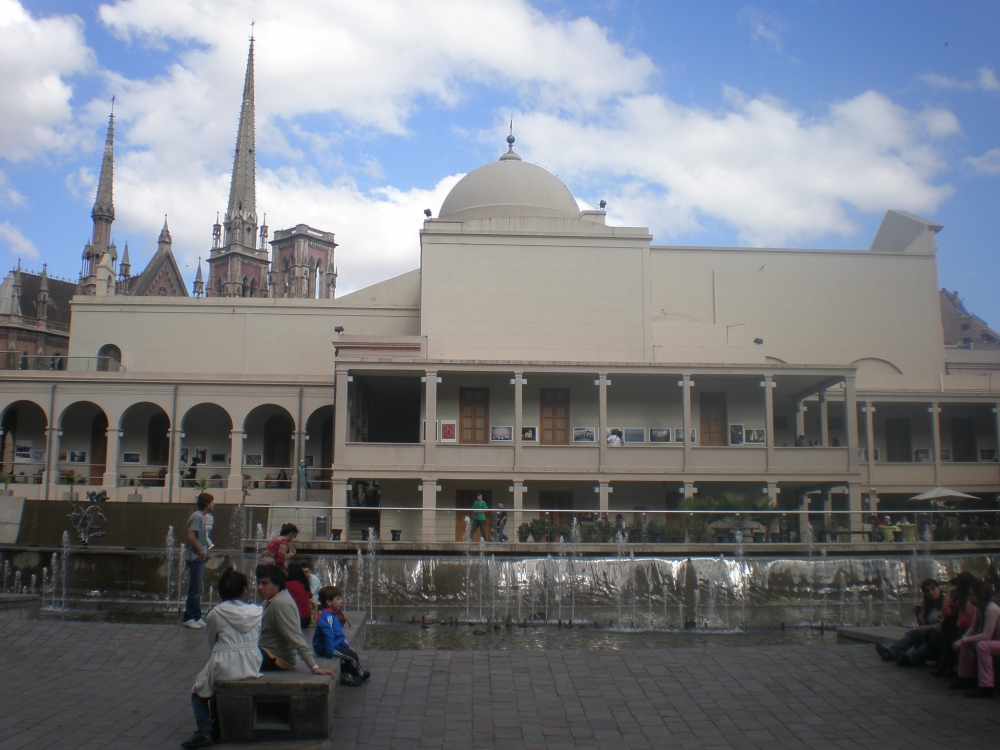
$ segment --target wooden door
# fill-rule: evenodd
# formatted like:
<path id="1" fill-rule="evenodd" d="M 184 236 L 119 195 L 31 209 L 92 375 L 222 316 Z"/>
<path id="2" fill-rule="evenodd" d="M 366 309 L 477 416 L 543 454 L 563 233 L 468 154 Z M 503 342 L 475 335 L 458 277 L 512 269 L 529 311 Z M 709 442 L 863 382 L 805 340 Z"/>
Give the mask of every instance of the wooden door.
<path id="1" fill-rule="evenodd" d="M 471 509 L 474 502 L 478 494 L 482 494 L 487 507 L 492 508 L 492 495 L 490 490 L 456 490 L 456 507 L 460 509 Z M 465 541 L 466 535 L 465 518 L 472 515 L 471 510 L 467 512 L 456 512 L 455 529 L 455 541 Z M 491 512 L 486 512 L 487 541 L 491 540 L 493 521 Z"/>
<path id="2" fill-rule="evenodd" d="M 726 436 L 726 398 L 724 392 L 701 392 L 700 397 L 700 415 L 701 445 L 706 446 L 723 446 L 727 445 Z"/>
<path id="3" fill-rule="evenodd" d="M 977 460 L 976 449 L 975 422 L 973 418 L 952 418 L 951 423 L 951 460 L 957 462 L 973 462 Z"/>
<path id="4" fill-rule="evenodd" d="M 103 485 L 103 477 L 106 468 L 108 419 L 103 411 L 95 415 L 92 421 L 91 430 L 90 457 L 90 485 Z"/>
<path id="5" fill-rule="evenodd" d="M 459 442 L 469 444 L 489 444 L 489 388 L 460 388 L 460 419 Z"/>
<path id="6" fill-rule="evenodd" d="M 568 445 L 570 441 L 569 415 L 570 393 L 568 389 L 548 389 L 542 388 L 540 392 L 540 443 L 544 445 Z"/>
<path id="7" fill-rule="evenodd" d="M 554 524 L 562 526 L 570 526 L 572 523 L 573 511 L 573 493 L 570 491 L 539 491 L 539 506 L 544 509 L 552 509 L 551 519 Z"/>
<path id="8" fill-rule="evenodd" d="M 911 439 L 910 422 L 909 418 L 886 418 L 885 423 L 886 445 L 886 462 L 913 462 L 913 457 Z"/>

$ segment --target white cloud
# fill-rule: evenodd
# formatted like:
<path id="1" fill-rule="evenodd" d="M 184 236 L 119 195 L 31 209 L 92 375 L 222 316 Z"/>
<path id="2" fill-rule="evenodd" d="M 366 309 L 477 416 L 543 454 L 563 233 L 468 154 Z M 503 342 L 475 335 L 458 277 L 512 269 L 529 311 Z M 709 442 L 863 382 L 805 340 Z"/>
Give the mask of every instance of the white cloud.
<path id="1" fill-rule="evenodd" d="M 950 89 L 968 91 L 980 90 L 985 91 L 1000 91 L 1000 81 L 993 70 L 984 65 L 978 72 L 977 78 L 964 80 L 931 72 L 919 75 L 919 79 L 933 88 Z"/>
<path id="2" fill-rule="evenodd" d="M 0 222 L 0 240 L 7 244 L 10 253 L 21 258 L 37 258 L 39 254 L 37 249 L 32 242 L 25 237 L 18 228 L 13 225 L 8 221 Z"/>
<path id="3" fill-rule="evenodd" d="M 966 157 L 965 164 L 975 172 L 982 175 L 993 176 L 1000 175 L 1000 146 L 986 152 L 980 156 L 976 157 Z"/>
<path id="4" fill-rule="evenodd" d="M 28 159 L 46 150 L 65 151 L 77 142 L 77 134 L 71 123 L 71 106 L 72 88 L 66 80 L 68 76 L 89 70 L 93 63 L 92 55 L 83 38 L 83 23 L 75 16 L 56 16 L 38 19 L 32 17 L 17 0 L 0 0 L 0 101 L 4 102 L 0 115 L 0 156 L 13 161 Z"/>
<path id="5" fill-rule="evenodd" d="M 14 208 L 19 207 L 24 205 L 26 201 L 22 193 L 9 185 L 7 178 L 4 172 L 0 171 L 0 207 Z"/>
<path id="6" fill-rule="evenodd" d="M 660 233 L 671 236 L 698 228 L 700 216 L 723 221 L 739 230 L 742 240 L 751 244 L 784 244 L 834 233 L 850 237 L 856 230 L 847 213 L 847 206 L 868 214 L 895 208 L 931 213 L 954 191 L 948 186 L 934 185 L 931 179 L 945 167 L 930 138 L 953 132 L 958 123 L 947 112 L 912 113 L 877 92 L 867 92 L 852 99 L 830 105 L 824 116 L 811 118 L 770 97 L 748 99 L 730 95 L 731 109 L 720 113 L 679 105 L 656 94 L 624 98 L 603 120 L 584 123 L 566 116 L 543 112 L 518 115 L 521 132 L 531 132 L 533 154 L 592 199 L 608 198 L 614 218 L 619 211 Z"/>
<path id="7" fill-rule="evenodd" d="M 750 26 L 752 39 L 759 44 L 764 43 L 776 52 L 782 53 L 782 37 L 790 28 L 790 24 L 780 21 L 774 14 L 770 14 L 755 6 L 747 6 L 741 9 L 739 16 L 741 20 Z"/>

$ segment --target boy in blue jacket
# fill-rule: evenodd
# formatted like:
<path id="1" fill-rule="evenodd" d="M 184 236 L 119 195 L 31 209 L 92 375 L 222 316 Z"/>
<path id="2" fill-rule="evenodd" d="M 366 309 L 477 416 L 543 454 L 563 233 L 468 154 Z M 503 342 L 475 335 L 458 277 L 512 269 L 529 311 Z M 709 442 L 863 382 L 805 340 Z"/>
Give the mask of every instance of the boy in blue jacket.
<path id="1" fill-rule="evenodd" d="M 341 685 L 358 686 L 370 678 L 370 674 L 361 667 L 358 653 L 348 645 L 338 614 L 342 606 L 342 593 L 337 586 L 328 586 L 320 589 L 319 598 L 321 609 L 317 619 L 313 640 L 313 650 L 316 656 L 326 658 L 341 658 Z"/>

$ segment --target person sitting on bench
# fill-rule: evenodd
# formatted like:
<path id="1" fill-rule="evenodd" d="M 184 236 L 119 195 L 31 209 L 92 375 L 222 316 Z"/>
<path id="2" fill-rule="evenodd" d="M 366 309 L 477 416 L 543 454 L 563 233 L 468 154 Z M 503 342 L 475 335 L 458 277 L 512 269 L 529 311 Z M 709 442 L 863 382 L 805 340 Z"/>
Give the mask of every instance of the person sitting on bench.
<path id="1" fill-rule="evenodd" d="M 259 644 L 262 658 L 261 671 L 293 670 L 297 664 L 299 657 L 308 665 L 313 674 L 333 676 L 332 672 L 323 669 L 316 663 L 313 653 L 302 635 L 297 605 L 285 589 L 285 572 L 276 565 L 263 565 L 257 569 L 257 589 L 261 599 L 265 601 Z"/>
<path id="2" fill-rule="evenodd" d="M 313 638 L 313 648 L 316 654 L 325 658 L 341 658 L 341 685 L 358 686 L 370 678 L 370 674 L 361 667 L 358 653 L 348 644 L 338 615 L 342 605 L 342 593 L 336 585 L 320 588 L 319 598 L 322 609 L 319 614 Z"/>

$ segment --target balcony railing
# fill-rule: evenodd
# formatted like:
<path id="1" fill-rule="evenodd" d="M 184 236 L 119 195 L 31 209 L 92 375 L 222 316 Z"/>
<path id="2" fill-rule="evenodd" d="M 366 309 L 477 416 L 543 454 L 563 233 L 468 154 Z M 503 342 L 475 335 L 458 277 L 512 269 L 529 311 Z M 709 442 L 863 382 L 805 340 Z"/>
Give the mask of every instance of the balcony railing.
<path id="1" fill-rule="evenodd" d="M 55 355 L 30 355 L 16 351 L 0 351 L 0 370 L 51 371 L 90 372 L 125 372 L 126 368 L 117 361 L 110 357 L 90 357 Z"/>
<path id="2" fill-rule="evenodd" d="M 4 314 L 0 316 L 0 325 L 4 324 L 30 328 L 42 329 L 55 332 L 68 333 L 70 329 L 69 325 L 50 321 L 44 319 L 27 317 L 18 315 Z"/>

